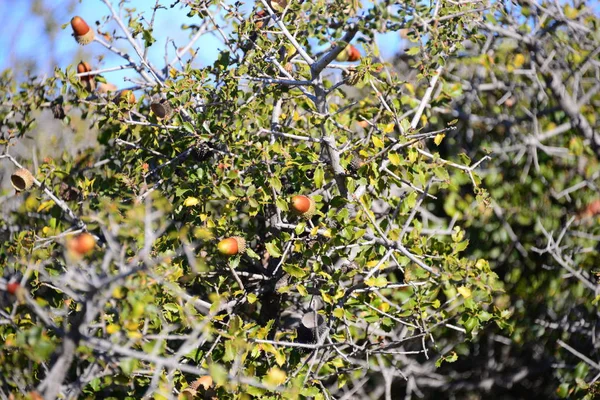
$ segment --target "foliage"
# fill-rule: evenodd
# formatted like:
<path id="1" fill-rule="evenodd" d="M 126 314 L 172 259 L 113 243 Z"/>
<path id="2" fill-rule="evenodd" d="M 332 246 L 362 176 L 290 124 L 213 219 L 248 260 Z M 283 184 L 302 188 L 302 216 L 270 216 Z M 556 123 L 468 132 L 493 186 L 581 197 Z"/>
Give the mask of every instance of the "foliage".
<path id="1" fill-rule="evenodd" d="M 598 20 L 586 6 L 442 2 L 289 1 L 157 3 L 152 12 L 168 14 L 173 7 L 186 8 L 189 43 L 164 57 L 171 62 L 158 69 L 147 56 L 147 47 L 163 44 L 170 33 L 155 30 L 154 15 L 141 17 L 136 10 L 104 0 L 108 12 L 94 26 L 96 38 L 88 47 L 119 55 L 137 75 L 123 96 L 109 90 L 111 65 L 94 65 L 92 73 L 77 74 L 76 63 L 46 79 L 32 76 L 18 85 L 7 70 L 0 79 L 1 163 L 11 171 L 25 164 L 37 179 L 31 192 L 4 191 L 1 228 L 0 393 L 34 397 L 137 398 L 368 398 L 469 393 L 475 396 L 533 387 L 548 396 L 594 396 L 594 327 L 596 323 L 596 210 L 579 211 L 597 196 L 599 142 L 596 136 Z M 97 134 L 88 147 L 35 161 L 14 154 L 47 115 L 47 108 L 77 137 Z M 212 32 L 223 42 L 214 64 L 202 66 L 197 60 L 201 39 Z M 381 58 L 378 43 L 390 31 L 402 35 L 405 48 L 391 63 Z M 89 254 L 77 254 L 68 243 L 83 230 L 92 233 L 98 242 Z M 315 200 L 315 215 L 296 215 L 290 208 L 290 198 L 300 193 Z M 245 239 L 246 251 L 229 257 L 218 252 L 217 242 L 233 236 Z M 335 61 L 350 42 L 363 53 L 359 63 Z M 213 380 L 205 387 L 196 379 L 209 375 Z M 157 103 L 165 110 L 162 118 L 156 112 Z M 22 288 L 8 290 L 18 280 Z"/>

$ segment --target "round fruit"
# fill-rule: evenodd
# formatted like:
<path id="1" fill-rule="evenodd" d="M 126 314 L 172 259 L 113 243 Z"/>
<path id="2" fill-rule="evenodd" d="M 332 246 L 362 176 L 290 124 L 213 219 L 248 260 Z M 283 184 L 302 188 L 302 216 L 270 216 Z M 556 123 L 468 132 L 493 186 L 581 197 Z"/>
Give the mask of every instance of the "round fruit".
<path id="1" fill-rule="evenodd" d="M 10 294 L 15 296 L 20 287 L 20 284 L 17 282 L 11 282 L 6 285 L 6 291 Z"/>
<path id="2" fill-rule="evenodd" d="M 118 104 L 135 104 L 136 100 L 134 93 L 130 90 L 124 90 L 120 92 L 119 93 L 115 99 Z"/>
<path id="3" fill-rule="evenodd" d="M 305 217 L 310 217 L 314 215 L 315 209 L 315 203 L 313 199 L 307 196 L 303 195 L 297 195 L 292 197 L 291 202 L 291 206 L 294 212 Z"/>
<path id="4" fill-rule="evenodd" d="M 90 252 L 94 249 L 96 242 L 94 238 L 91 234 L 87 232 L 83 232 L 70 240 L 68 244 L 68 248 L 73 252 L 79 255 L 84 255 Z"/>
<path id="5" fill-rule="evenodd" d="M 358 61 L 361 57 L 360 53 L 358 49 L 352 45 L 348 44 L 338 55 L 335 59 L 339 62 L 349 61 L 351 62 Z"/>
<path id="6" fill-rule="evenodd" d="M 92 71 L 92 69 L 90 65 L 86 62 L 82 61 L 77 65 L 77 72 L 80 73 L 84 73 Z M 88 76 L 90 76 L 89 74 Z"/>
<path id="7" fill-rule="evenodd" d="M 71 24 L 73 31 L 75 35 L 79 36 L 87 34 L 90 30 L 90 28 L 88 24 L 81 17 L 77 16 L 76 16 L 71 19 Z"/>
<path id="8" fill-rule="evenodd" d="M 246 243 L 244 239 L 240 237 L 235 236 L 231 237 L 221 240 L 218 244 L 218 249 L 220 253 L 230 256 L 243 253 L 246 248 Z"/>
<path id="9" fill-rule="evenodd" d="M 80 76 L 80 80 L 87 90 L 91 92 L 95 89 L 95 80 L 93 76 L 94 75 L 86 75 L 84 76 Z M 86 62 L 81 61 L 77 66 L 77 71 L 78 73 L 82 73 L 91 72 L 92 70 L 91 66 Z"/>
<path id="10" fill-rule="evenodd" d="M 350 46 L 346 48 L 346 52 L 348 53 L 348 60 L 346 61 L 353 62 L 358 61 L 361 57 L 361 55 L 359 51 L 355 46 L 351 45 L 348 45 Z"/>
<path id="11" fill-rule="evenodd" d="M 71 25 L 73 30 L 73 34 L 77 42 L 82 45 L 85 45 L 93 41 L 94 37 L 94 31 L 90 29 L 89 25 L 79 16 L 76 16 L 71 19 Z"/>

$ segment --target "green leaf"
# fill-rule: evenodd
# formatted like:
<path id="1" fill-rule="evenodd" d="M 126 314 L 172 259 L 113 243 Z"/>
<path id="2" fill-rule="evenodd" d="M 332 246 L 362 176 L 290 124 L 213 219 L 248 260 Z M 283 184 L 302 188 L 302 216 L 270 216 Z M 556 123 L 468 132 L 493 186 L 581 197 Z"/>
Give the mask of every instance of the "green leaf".
<path id="1" fill-rule="evenodd" d="M 300 279 L 307 275 L 307 272 L 300 268 L 300 267 L 293 265 L 283 265 L 283 270 L 293 277 Z"/>
<path id="2" fill-rule="evenodd" d="M 270 256 L 275 257 L 281 257 L 281 252 L 278 247 L 276 243 L 272 242 L 268 242 L 270 243 L 266 243 L 265 246 Z"/>

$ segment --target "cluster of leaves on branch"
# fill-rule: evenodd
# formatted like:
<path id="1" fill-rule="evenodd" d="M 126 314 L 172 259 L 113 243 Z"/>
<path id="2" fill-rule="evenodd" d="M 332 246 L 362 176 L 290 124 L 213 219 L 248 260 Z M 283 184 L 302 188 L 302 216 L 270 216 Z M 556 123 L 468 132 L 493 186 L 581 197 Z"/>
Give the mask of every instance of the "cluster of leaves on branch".
<path id="1" fill-rule="evenodd" d="M 510 320 L 514 311 L 523 319 L 544 317 L 515 300 L 540 287 L 558 299 L 554 312 L 565 315 L 591 285 L 592 251 L 584 251 L 594 237 L 569 236 L 568 251 L 556 244 L 552 231 L 573 229 L 573 215 L 595 196 L 582 193 L 574 202 L 566 189 L 575 183 L 595 190 L 597 163 L 594 74 L 598 69 L 593 13 L 564 8 L 552 13 L 535 5 L 514 7 L 484 2 L 393 2 L 262 0 L 256 2 L 190 1 L 156 5 L 143 18 L 125 2 L 102 0 L 108 13 L 94 21 L 72 23 L 77 41 L 98 54 L 115 53 L 134 77 L 118 92 L 109 78 L 117 68 L 88 60 L 57 71 L 52 79 L 32 78 L 17 87 L 8 70 L 1 77 L 0 163 L 11 172 L 25 165 L 36 178 L 32 190 L 16 194 L 6 189 L 0 227 L 0 291 L 0 393 L 99 398 L 318 398 L 391 398 L 401 392 L 411 396 L 443 390 L 480 392 L 511 381 L 502 374 L 484 386 L 467 381 L 483 374 L 475 346 L 497 339 L 517 344 L 509 349 L 517 354 L 535 341 L 530 326 Z M 98 132 L 86 150 L 38 160 L 17 159 L 12 150 L 26 144 L 46 108 L 62 121 L 65 132 Z M 166 65 L 157 66 L 146 50 L 171 36 L 153 26 L 156 14 L 168 14 L 173 7 L 184 7 L 189 14 L 181 29 L 189 30 L 189 43 L 166 49 Z M 560 393 L 586 392 L 589 366 L 585 361 L 561 381 Z M 381 59 L 379 47 L 383 33 L 401 35 L 404 48 L 394 63 Z M 222 41 L 214 64 L 203 65 L 197 60 L 205 34 Z M 557 85 L 570 69 L 579 71 L 570 95 Z M 589 94 L 578 112 L 571 106 L 577 90 Z M 310 212 L 297 210 L 296 195 L 310 198 Z M 556 271 L 539 275 L 540 263 L 550 263 Z M 561 48 L 574 49 L 563 59 L 550 56 Z M 560 282 L 564 267 L 579 280 Z M 592 304 L 580 306 L 582 314 L 593 313 Z M 463 381 L 451 369 L 466 369 Z M 539 242 L 541 232 L 553 246 Z M 542 134 L 569 124 L 556 134 Z M 504 295 L 502 279 L 512 291 Z M 530 72 L 515 74 L 530 63 Z M 539 297 L 533 304 L 547 306 Z"/>

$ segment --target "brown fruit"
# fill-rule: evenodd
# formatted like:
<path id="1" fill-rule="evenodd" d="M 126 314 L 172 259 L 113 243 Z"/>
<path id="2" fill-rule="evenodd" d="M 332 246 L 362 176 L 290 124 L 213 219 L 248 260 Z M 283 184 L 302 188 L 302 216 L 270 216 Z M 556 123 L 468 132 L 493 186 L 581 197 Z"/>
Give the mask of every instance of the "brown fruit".
<path id="1" fill-rule="evenodd" d="M 270 17 L 265 10 L 259 10 L 254 14 L 253 19 L 254 22 L 257 29 L 261 29 L 268 21 L 268 17 L 269 19 Z"/>
<path id="2" fill-rule="evenodd" d="M 94 31 L 90 29 L 89 25 L 79 16 L 76 16 L 71 19 L 71 26 L 73 30 L 73 34 L 77 42 L 82 45 L 85 45 L 93 41 L 94 37 Z"/>
<path id="3" fill-rule="evenodd" d="M 95 82 L 94 75 L 85 75 L 87 76 L 82 76 L 81 75 L 80 80 L 87 90 L 91 92 L 95 89 Z M 81 61 L 77 66 L 77 71 L 78 73 L 82 73 L 91 72 L 92 70 L 91 66 L 86 62 Z"/>
<path id="4" fill-rule="evenodd" d="M 228 256 L 232 256 L 238 254 L 240 254 L 244 252 L 246 248 L 246 243 L 244 239 L 240 237 L 235 236 L 224 239 L 219 242 L 217 247 L 220 253 Z"/>
<path id="5" fill-rule="evenodd" d="M 69 250 L 78 255 L 82 256 L 87 254 L 93 250 L 95 246 L 96 242 L 94 238 L 89 232 L 84 232 L 74 237 L 68 242 L 68 246 Z"/>
<path id="6" fill-rule="evenodd" d="M 295 213 L 308 218 L 314 215 L 316 207 L 315 208 L 315 203 L 313 199 L 307 196 L 303 195 L 297 195 L 292 197 L 291 201 L 291 205 L 292 209 Z"/>

